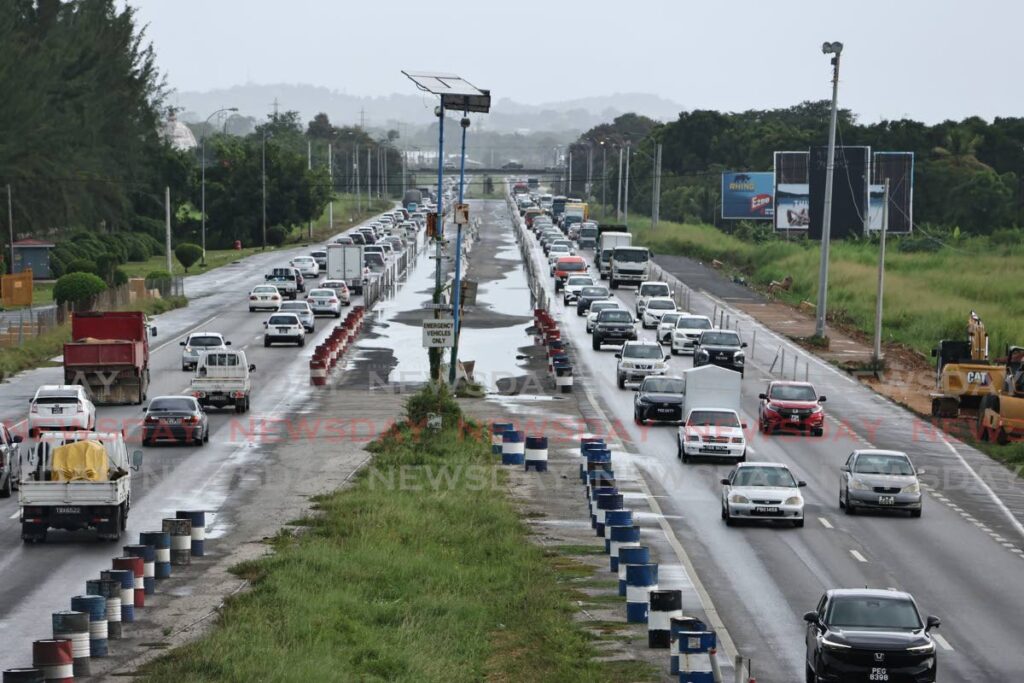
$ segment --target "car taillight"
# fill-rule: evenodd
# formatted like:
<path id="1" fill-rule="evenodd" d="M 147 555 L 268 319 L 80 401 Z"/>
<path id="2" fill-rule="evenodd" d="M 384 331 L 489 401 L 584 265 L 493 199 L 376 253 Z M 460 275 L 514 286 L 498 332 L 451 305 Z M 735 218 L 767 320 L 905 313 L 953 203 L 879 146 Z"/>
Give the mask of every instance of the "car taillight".
<path id="1" fill-rule="evenodd" d="M 197 398 L 201 398 L 205 397 L 205 392 L 200 391 L 196 391 L 192 393 L 193 397 Z"/>
<path id="2" fill-rule="evenodd" d="M 155 418 L 157 417 L 151 415 L 147 415 L 144 420 L 145 423 L 150 424 L 151 424 L 159 422 L 158 418 Z"/>
<path id="3" fill-rule="evenodd" d="M 39 407 L 38 404 L 34 403 L 33 403 L 30 410 L 30 413 L 36 413 L 36 415 L 39 411 Z"/>
<path id="4" fill-rule="evenodd" d="M 196 424 L 199 422 L 199 418 L 195 416 L 189 416 L 182 419 L 183 424 Z"/>
<path id="5" fill-rule="evenodd" d="M 331 298 L 329 301 L 330 304 L 335 304 L 339 303 L 339 300 L 336 298 Z"/>
<path id="6" fill-rule="evenodd" d="M 256 301 L 258 300 L 258 296 L 254 295 L 252 295 L 248 298 L 252 301 Z"/>
<path id="7" fill-rule="evenodd" d="M 82 403 L 78 402 L 76 405 L 76 413 L 80 413 L 79 414 L 84 412 L 84 407 Z"/>

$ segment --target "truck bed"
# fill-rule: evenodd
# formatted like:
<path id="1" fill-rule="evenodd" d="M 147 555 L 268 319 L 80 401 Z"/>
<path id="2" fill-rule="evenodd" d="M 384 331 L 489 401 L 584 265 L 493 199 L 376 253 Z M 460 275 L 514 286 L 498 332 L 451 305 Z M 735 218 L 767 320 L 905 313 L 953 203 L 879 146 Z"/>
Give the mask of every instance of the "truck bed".
<path id="1" fill-rule="evenodd" d="M 21 481 L 19 487 L 19 503 L 20 507 L 33 506 L 87 506 L 118 505 L 128 497 L 130 477 L 123 476 L 116 480 L 99 482 L 79 481 L 64 482 L 54 481 Z"/>
<path id="2" fill-rule="evenodd" d="M 238 391 L 242 391 L 248 393 L 251 387 L 251 381 L 247 379 L 208 377 L 203 378 L 199 377 L 193 377 L 191 384 L 192 391 L 202 391 L 208 394 L 215 393 L 228 393 Z"/>
<path id="3" fill-rule="evenodd" d="M 144 342 L 127 340 L 98 340 L 93 342 L 69 342 L 64 344 L 63 362 L 65 367 L 100 367 L 127 366 L 142 367 L 145 359 Z"/>

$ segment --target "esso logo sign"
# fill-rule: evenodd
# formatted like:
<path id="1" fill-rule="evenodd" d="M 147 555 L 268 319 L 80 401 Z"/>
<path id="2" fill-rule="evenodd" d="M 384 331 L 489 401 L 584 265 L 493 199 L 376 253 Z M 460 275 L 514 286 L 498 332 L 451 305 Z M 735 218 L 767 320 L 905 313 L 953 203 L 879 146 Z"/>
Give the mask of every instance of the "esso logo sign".
<path id="1" fill-rule="evenodd" d="M 966 376 L 967 382 L 970 384 L 975 384 L 983 386 L 988 386 L 991 382 L 990 374 L 986 371 L 969 371 Z"/>

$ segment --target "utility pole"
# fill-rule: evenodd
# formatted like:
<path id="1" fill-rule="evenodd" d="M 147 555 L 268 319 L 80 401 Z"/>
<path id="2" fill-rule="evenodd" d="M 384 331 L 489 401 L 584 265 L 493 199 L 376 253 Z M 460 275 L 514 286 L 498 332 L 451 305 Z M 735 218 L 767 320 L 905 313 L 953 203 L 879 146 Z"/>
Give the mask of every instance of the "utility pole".
<path id="1" fill-rule="evenodd" d="M 312 171 L 312 165 L 311 140 L 307 139 L 307 169 Z M 313 229 L 313 223 L 311 218 L 308 224 L 308 234 L 310 239 L 312 239 Z"/>
<path id="2" fill-rule="evenodd" d="M 205 171 L 206 165 L 205 140 L 210 120 L 216 115 L 227 112 L 236 112 L 239 110 L 235 107 L 222 108 L 210 114 L 204 123 L 202 131 L 201 144 L 201 242 L 202 254 L 201 265 L 206 266 L 206 216 L 205 193 Z M 226 129 L 226 119 L 225 124 Z"/>
<path id="3" fill-rule="evenodd" d="M 585 201 L 589 200 L 592 193 L 592 185 L 593 147 L 592 142 L 588 140 L 587 174 L 587 178 L 585 192 Z"/>
<path id="4" fill-rule="evenodd" d="M 449 373 L 449 384 L 454 387 L 456 382 L 456 375 L 458 352 L 458 344 L 460 335 L 461 301 L 461 265 L 462 225 L 457 223 L 457 231 L 455 261 L 455 274 L 452 293 L 454 338 L 450 356 Z M 461 138 L 459 204 L 464 202 L 466 143 L 466 136 L 470 121 L 467 111 L 459 123 L 462 129 Z"/>
<path id="5" fill-rule="evenodd" d="M 620 145 L 619 150 L 618 177 L 618 185 L 616 205 L 616 223 L 622 223 L 622 187 L 623 153 L 623 149 Z"/>
<path id="6" fill-rule="evenodd" d="M 572 152 L 570 146 L 568 153 L 567 171 L 568 175 L 568 185 L 567 196 L 570 197 L 572 196 Z"/>
<path id="7" fill-rule="evenodd" d="M 881 343 L 882 331 L 884 281 L 884 271 L 886 244 L 889 203 L 889 179 L 885 178 L 884 191 L 882 221 L 880 236 L 880 245 L 875 323 L 874 338 L 873 359 L 877 367 L 882 360 Z"/>
<path id="8" fill-rule="evenodd" d="M 262 151 L 262 249 L 265 250 L 267 245 L 266 241 L 267 225 L 267 215 L 266 158 L 266 143 L 267 135 L 264 128 Z"/>
<path id="9" fill-rule="evenodd" d="M 167 272 L 173 273 L 171 238 L 171 215 L 170 192 L 170 187 L 166 185 L 165 190 L 165 248 Z"/>
<path id="10" fill-rule="evenodd" d="M 816 314 L 815 337 L 824 338 L 826 334 L 826 312 L 832 204 L 836 131 L 837 123 L 837 109 L 840 57 L 843 46 L 840 42 L 826 43 L 822 47 L 823 54 L 832 54 L 833 78 L 831 112 L 826 167 L 824 207 L 822 222 L 822 230 L 819 275 L 819 287 Z"/>
<path id="11" fill-rule="evenodd" d="M 369 209 L 371 205 L 372 191 L 371 179 L 372 169 L 372 148 L 368 145 L 367 152 L 367 209 Z"/>
<path id="12" fill-rule="evenodd" d="M 444 141 L 444 99 L 442 95 L 441 101 L 435 111 L 438 117 L 439 125 L 437 188 L 437 214 L 435 240 L 435 263 L 436 267 L 435 280 L 435 291 L 432 299 L 434 304 L 441 304 L 442 284 L 441 277 L 442 247 L 444 228 L 443 197 Z M 431 349 L 431 381 L 441 381 L 441 360 L 444 352 L 440 349 Z M 434 315 L 435 319 L 440 318 L 440 310 L 435 308 Z"/>
<path id="13" fill-rule="evenodd" d="M 402 150 L 401 161 L 402 185 L 401 183 L 403 198 L 404 202 L 404 196 L 407 189 L 407 150 Z"/>
<path id="14" fill-rule="evenodd" d="M 606 196 L 607 183 L 606 160 L 606 153 L 607 149 L 604 141 L 601 142 L 602 148 L 602 164 L 601 168 L 602 180 L 602 197 L 601 201 L 602 215 L 602 220 L 607 209 Z"/>
<path id="15" fill-rule="evenodd" d="M 627 143 L 626 150 L 626 156 L 625 185 L 623 201 L 624 211 L 624 218 L 623 222 L 628 225 L 628 212 L 629 190 L 630 163 L 631 151 L 630 143 Z"/>
<path id="16" fill-rule="evenodd" d="M 662 144 L 657 142 L 655 150 L 653 185 L 652 210 L 652 229 L 656 229 L 660 218 L 661 173 L 662 155 Z"/>
<path id="17" fill-rule="evenodd" d="M 362 212 L 361 199 L 361 192 L 359 170 L 359 154 L 358 143 L 354 147 L 353 161 L 354 185 L 357 198 L 357 212 Z"/>
<path id="18" fill-rule="evenodd" d="M 330 185 L 329 223 L 330 234 L 333 236 L 333 229 L 334 225 L 333 216 L 333 211 L 335 195 L 335 189 L 333 179 L 333 143 L 328 142 L 328 165 Z M 309 236 L 312 241 L 313 238 L 312 223 L 311 221 Z"/>
<path id="19" fill-rule="evenodd" d="M 12 187 L 10 183 L 6 184 L 7 197 L 7 204 L 8 222 L 10 241 L 10 262 L 8 272 L 13 274 L 15 252 L 14 247 L 15 235 L 13 223 L 13 212 Z"/>

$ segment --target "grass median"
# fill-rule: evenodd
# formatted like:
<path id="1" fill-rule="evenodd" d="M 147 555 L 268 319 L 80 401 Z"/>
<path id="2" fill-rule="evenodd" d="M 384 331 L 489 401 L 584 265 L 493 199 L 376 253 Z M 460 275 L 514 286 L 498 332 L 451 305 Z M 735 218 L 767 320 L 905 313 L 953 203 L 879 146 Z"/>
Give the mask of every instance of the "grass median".
<path id="1" fill-rule="evenodd" d="M 278 535 L 273 556 L 238 566 L 234 571 L 253 580 L 252 591 L 227 600 L 218 626 L 204 639 L 170 653 L 142 670 L 145 680 L 175 682 L 183 680 L 382 681 L 612 681 L 649 679 L 632 663 L 596 662 L 590 636 L 574 623 L 565 558 L 555 561 L 527 539 L 529 533 L 503 487 L 487 442 L 477 430 L 457 427 L 457 408 L 445 412 L 452 426 L 436 434 L 400 426 L 373 445 L 374 459 L 349 488 L 319 498 L 318 513 L 305 521 L 306 533 Z"/>

